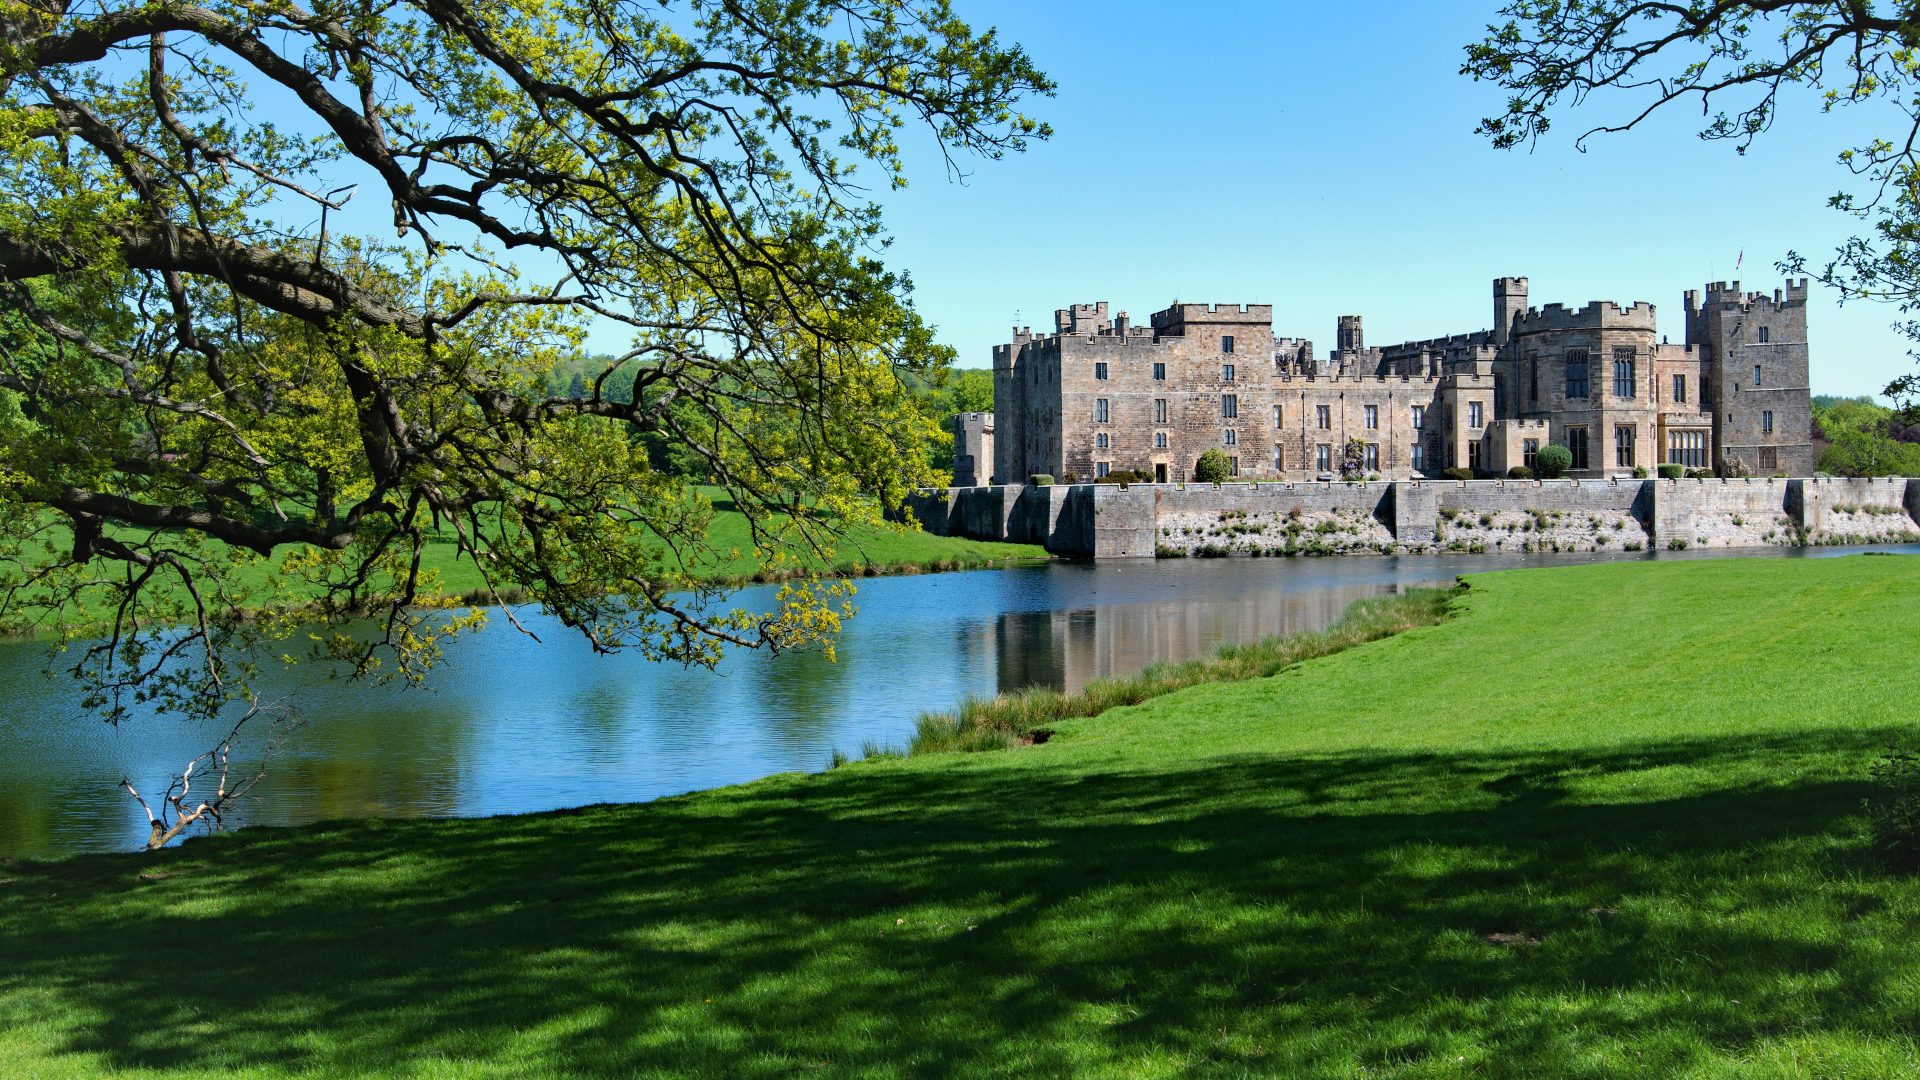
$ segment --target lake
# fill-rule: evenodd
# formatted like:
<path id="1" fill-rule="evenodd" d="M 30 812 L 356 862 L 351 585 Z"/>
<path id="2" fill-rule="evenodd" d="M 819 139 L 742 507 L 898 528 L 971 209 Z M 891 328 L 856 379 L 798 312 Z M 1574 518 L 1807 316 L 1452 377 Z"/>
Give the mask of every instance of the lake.
<path id="1" fill-rule="evenodd" d="M 485 815 L 642 800 L 825 766 L 835 750 L 857 757 L 866 745 L 904 747 L 921 712 L 951 708 L 967 696 L 1039 686 L 1073 691 L 1096 677 L 1133 672 L 1156 660 L 1193 658 L 1224 644 L 1325 626 L 1356 599 L 1489 570 L 1654 557 L 1611 553 L 1058 563 L 1002 570 L 864 579 L 832 663 L 815 653 L 733 655 L 712 671 L 595 655 L 574 634 L 535 613 L 520 616 L 545 642 L 535 643 L 499 619 L 453 646 L 425 689 L 346 684 L 309 667 L 275 670 L 262 697 L 293 703 L 305 721 L 273 761 L 267 778 L 228 824 L 296 825 L 340 817 Z M 136 847 L 145 835 L 144 816 L 117 784 L 124 775 L 149 792 L 226 732 L 163 717 L 139 716 L 115 729 L 81 712 L 73 683 L 45 675 L 46 648 L 22 641 L 0 647 L 0 855 L 39 857 Z M 1750 557 L 1820 557 L 1863 549 L 1829 548 L 1740 551 Z M 742 604 L 768 603 L 772 586 L 742 591 Z M 1920 545 L 1872 550 L 1920 552 Z"/>

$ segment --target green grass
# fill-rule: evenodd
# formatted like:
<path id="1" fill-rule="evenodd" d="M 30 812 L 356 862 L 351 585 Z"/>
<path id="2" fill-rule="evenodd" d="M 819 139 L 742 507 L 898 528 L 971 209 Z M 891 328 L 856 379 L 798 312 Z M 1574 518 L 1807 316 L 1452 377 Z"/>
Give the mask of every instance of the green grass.
<path id="1" fill-rule="evenodd" d="M 484 821 L 363 823 L 239 833 L 156 855 L 0 866 L 0 1075 L 653 1075 L 1560 1076 L 1910 1076 L 1920 1067 L 1920 882 L 1881 871 L 1862 836 L 1866 767 L 1888 743 L 1915 741 L 1920 559 L 1856 558 L 1614 564 L 1476 576 L 1455 617 L 1246 682 L 1200 685 L 1057 726 L 1047 744 L 989 753 L 918 755 L 637 806 Z"/>

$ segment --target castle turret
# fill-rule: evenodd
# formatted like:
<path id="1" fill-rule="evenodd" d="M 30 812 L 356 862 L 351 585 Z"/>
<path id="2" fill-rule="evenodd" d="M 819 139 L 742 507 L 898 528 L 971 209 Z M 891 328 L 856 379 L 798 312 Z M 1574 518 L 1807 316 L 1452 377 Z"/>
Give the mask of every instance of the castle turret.
<path id="1" fill-rule="evenodd" d="M 1494 345 L 1505 346 L 1510 339 L 1511 327 L 1516 317 L 1526 311 L 1528 299 L 1528 279 L 1524 277 L 1503 277 L 1493 281 L 1494 313 Z"/>
<path id="2" fill-rule="evenodd" d="M 1364 335 L 1361 315 L 1344 315 L 1337 318 L 1336 350 L 1343 353 L 1352 352 L 1356 353 L 1364 350 Z"/>

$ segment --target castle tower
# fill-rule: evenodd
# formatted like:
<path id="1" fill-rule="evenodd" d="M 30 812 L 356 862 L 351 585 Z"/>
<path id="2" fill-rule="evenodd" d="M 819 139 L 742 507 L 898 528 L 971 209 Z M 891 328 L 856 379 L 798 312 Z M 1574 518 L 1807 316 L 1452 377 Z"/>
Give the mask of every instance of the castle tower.
<path id="1" fill-rule="evenodd" d="M 1524 277 L 1505 277 L 1495 279 L 1493 283 L 1494 313 L 1493 336 L 1496 347 L 1503 346 L 1509 343 L 1513 323 L 1516 317 L 1527 310 L 1528 300 L 1528 279 Z"/>
<path id="2" fill-rule="evenodd" d="M 1785 288 L 1769 294 L 1743 292 L 1739 282 L 1707 284 L 1703 303 L 1689 311 L 1690 335 L 1696 330 L 1709 354 L 1709 376 L 1718 464 L 1752 475 L 1812 476 L 1814 464 L 1811 435 L 1806 279 L 1788 280 Z"/>
<path id="3" fill-rule="evenodd" d="M 1357 353 L 1364 350 L 1364 335 L 1361 315 L 1344 315 L 1337 318 L 1336 350 L 1343 353 Z"/>

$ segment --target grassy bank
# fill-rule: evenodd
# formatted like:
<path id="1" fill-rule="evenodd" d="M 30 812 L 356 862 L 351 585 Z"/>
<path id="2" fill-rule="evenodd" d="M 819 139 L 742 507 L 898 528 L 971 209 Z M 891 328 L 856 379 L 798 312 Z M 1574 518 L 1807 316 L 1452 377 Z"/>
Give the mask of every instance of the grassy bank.
<path id="1" fill-rule="evenodd" d="M 1859 557 L 1602 565 L 1475 576 L 1453 619 L 1293 666 L 1274 678 L 1196 686 L 1058 726 L 1044 746 L 896 759 L 630 807 L 497 820 L 349 824 L 226 836 L 148 858 L 99 857 L 0 869 L 0 1074 L 41 1076 L 262 1074 L 771 1076 L 775 1075 L 1906 1076 L 1920 1066 L 1920 882 L 1883 873 L 1861 835 L 1866 766 L 1889 742 L 1913 742 L 1920 642 L 1920 559 Z"/>
<path id="2" fill-rule="evenodd" d="M 853 577 L 991 568 L 1049 559 L 1046 549 L 1036 545 L 979 541 L 887 526 L 856 526 L 845 529 L 830 559 L 817 559 L 773 570 L 764 569 L 755 555 L 746 519 L 718 488 L 701 488 L 702 493 L 714 501 L 715 513 L 706 537 L 711 553 L 690 554 L 687 569 L 699 580 L 723 585 L 786 580 L 809 571 Z M 442 530 L 443 539 L 430 539 L 422 553 L 422 567 L 439 578 L 439 594 L 479 605 L 495 602 L 472 559 L 460 557 L 450 530 Z M 270 566 L 264 561 L 240 569 L 238 584 L 245 593 L 258 594 L 270 578 Z M 101 596 L 98 605 L 64 612 L 67 616 L 91 624 L 104 624 L 113 612 Z M 52 630 L 21 625 L 0 627 L 0 637 L 30 636 Z M 526 597 L 511 589 L 501 598 L 517 605 Z"/>
<path id="3" fill-rule="evenodd" d="M 1450 602 L 1461 590 L 1423 588 L 1354 603 L 1336 624 L 1324 630 L 1266 638 L 1252 643 L 1225 645 L 1209 656 L 1189 661 L 1156 663 L 1131 676 L 1096 679 L 1075 694 L 1039 689 L 966 700 L 955 712 L 926 714 L 919 719 L 908 751 L 913 754 L 997 750 L 1049 740 L 1053 726 L 1065 720 L 1096 716 L 1111 709 L 1137 704 L 1193 686 L 1270 677 L 1297 663 L 1326 656 L 1420 626 L 1431 626 L 1446 618 Z"/>

